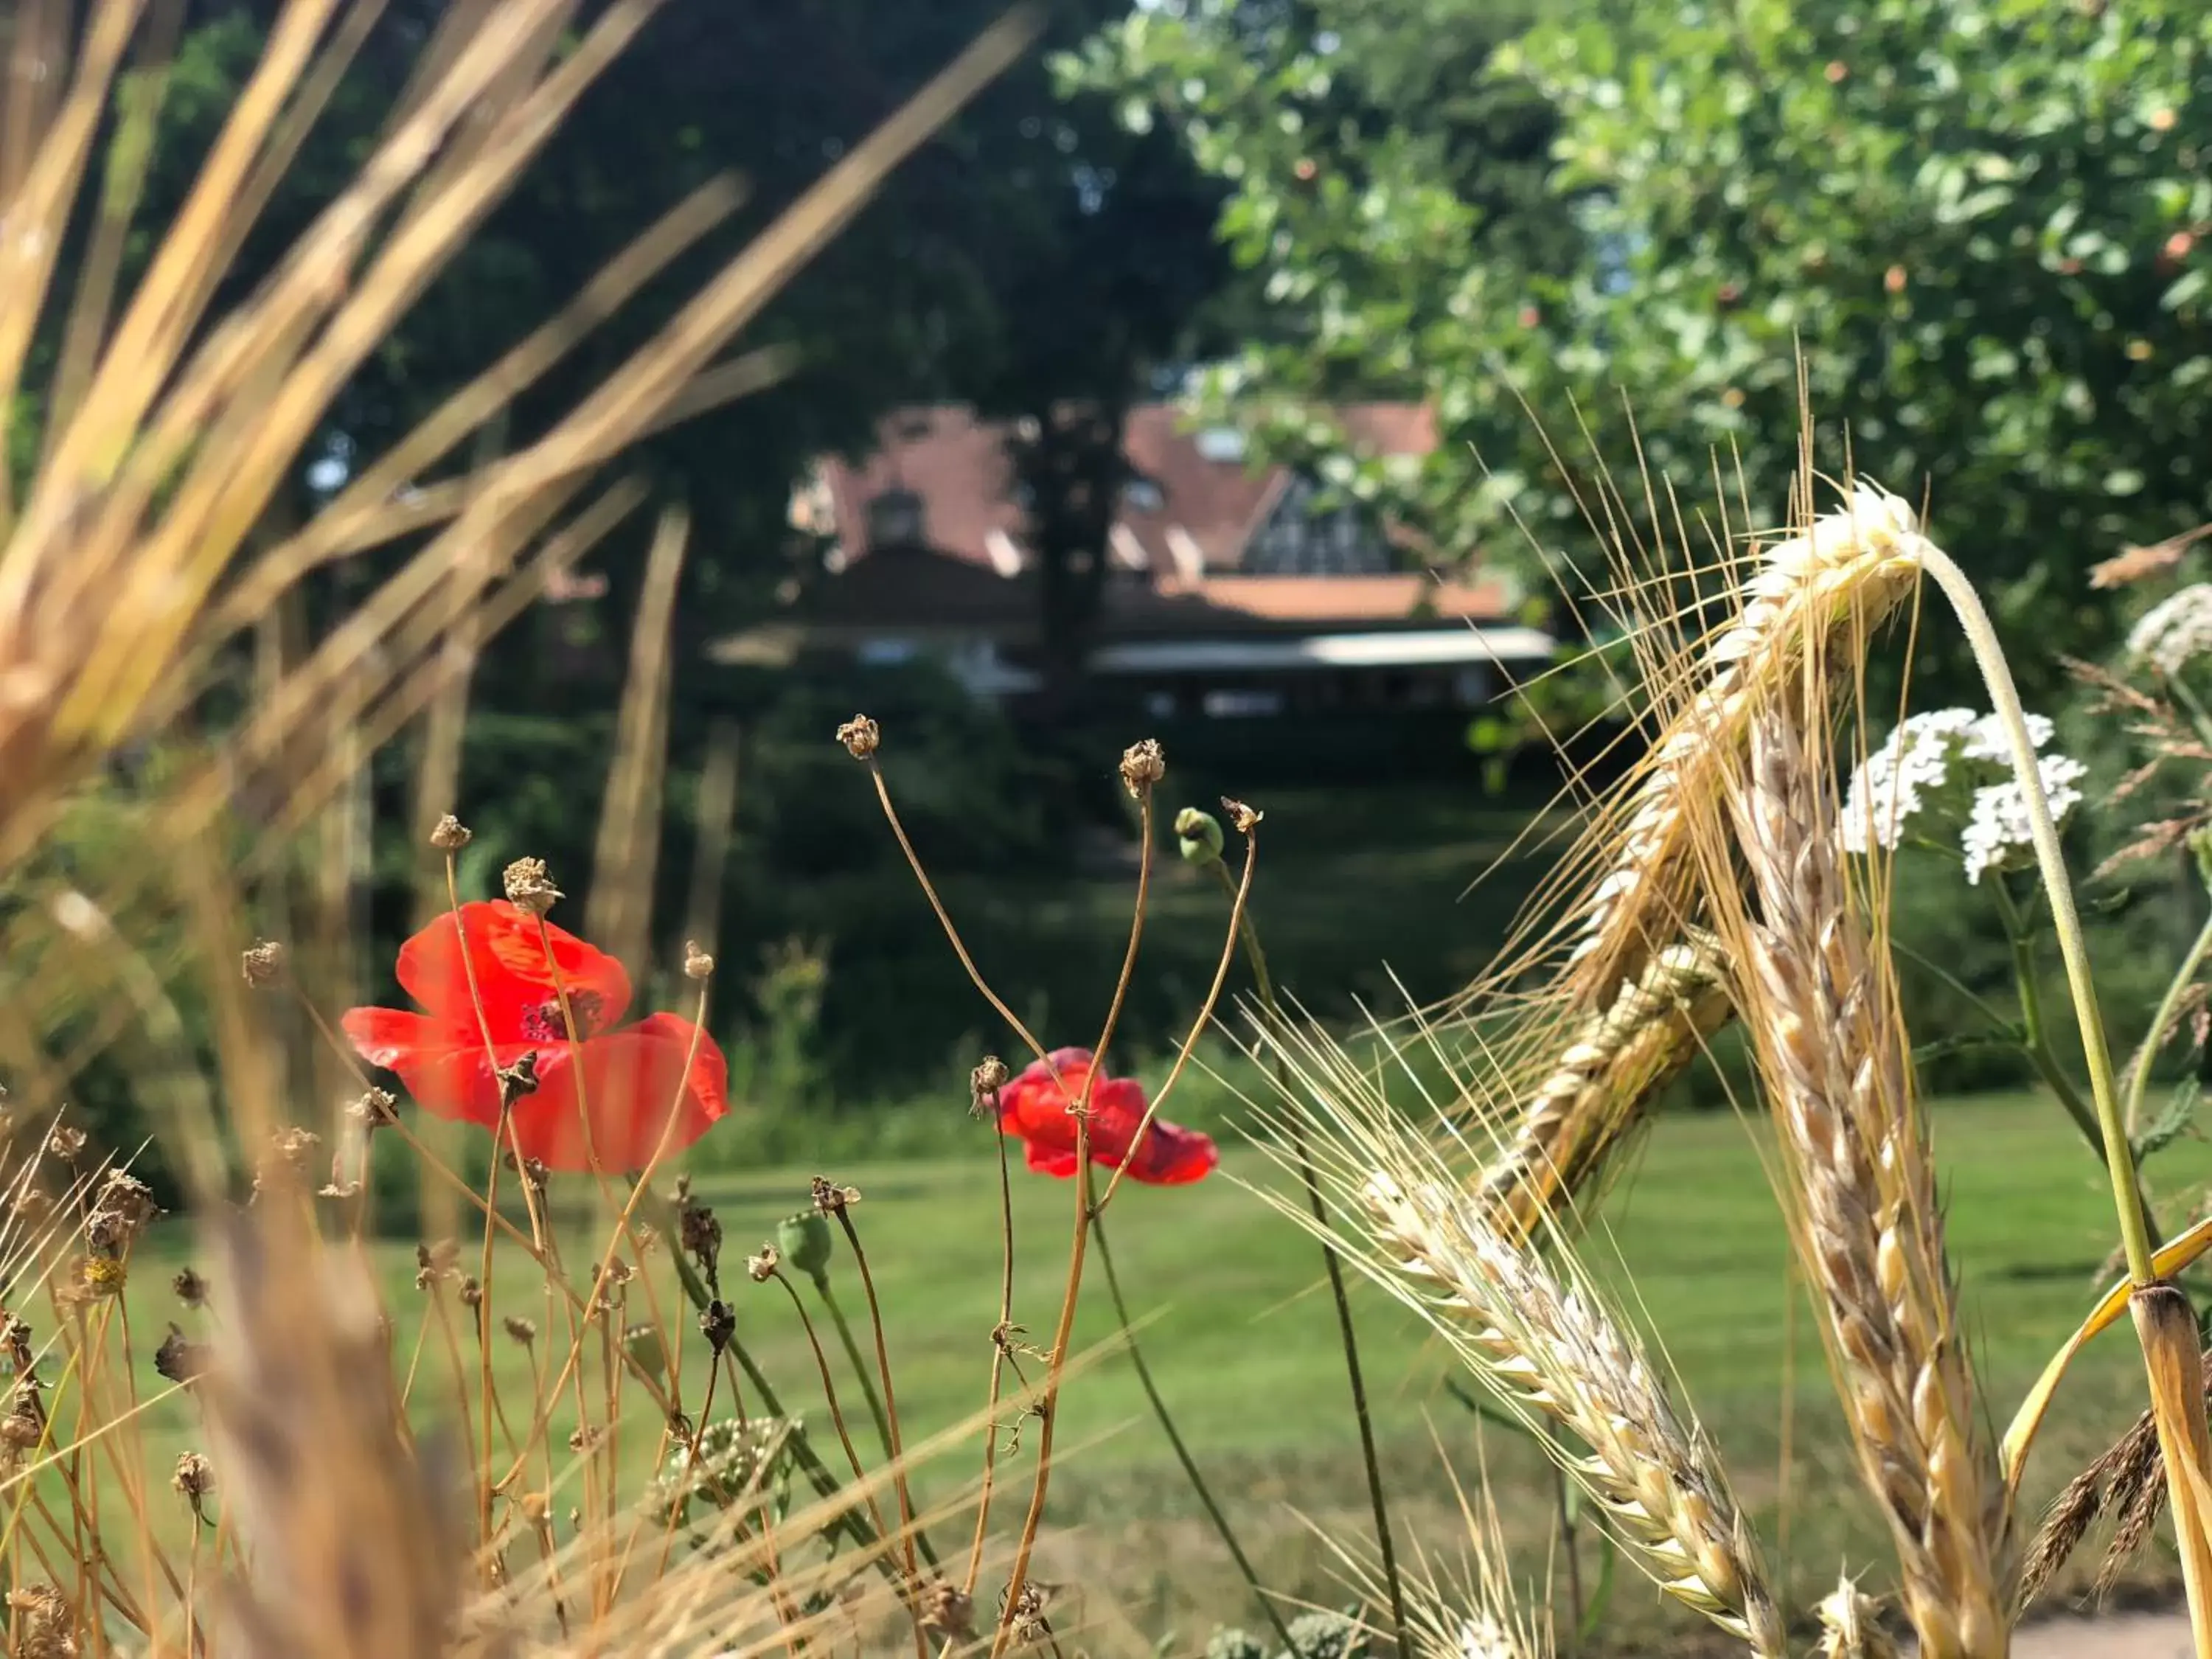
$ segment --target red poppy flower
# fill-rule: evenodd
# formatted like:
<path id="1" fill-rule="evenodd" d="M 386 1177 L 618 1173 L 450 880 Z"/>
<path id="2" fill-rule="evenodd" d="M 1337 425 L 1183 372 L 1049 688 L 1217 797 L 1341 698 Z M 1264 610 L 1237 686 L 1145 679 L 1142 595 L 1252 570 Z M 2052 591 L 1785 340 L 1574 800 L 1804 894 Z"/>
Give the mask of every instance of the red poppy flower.
<path id="1" fill-rule="evenodd" d="M 726 1061 L 715 1042 L 689 1022 L 663 1012 L 611 1030 L 631 1001 L 631 985 L 621 963 L 557 927 L 545 927 L 580 1040 L 572 1047 L 537 920 L 509 902 L 473 902 L 441 916 L 401 946 L 397 965 L 398 981 L 428 1012 L 363 1006 L 346 1012 L 341 1024 L 364 1060 L 397 1073 L 420 1106 L 439 1116 L 496 1127 L 501 1093 L 495 1073 L 534 1052 L 538 1087 L 514 1108 L 514 1132 L 521 1152 L 557 1170 L 644 1169 L 667 1131 L 666 1153 L 686 1148 L 727 1111 Z M 468 967 L 471 966 L 491 1038 L 489 1051 L 471 994 Z M 578 1064 L 590 1133 L 579 1103 Z M 698 1050 L 686 1073 L 696 1035 Z"/>
<path id="2" fill-rule="evenodd" d="M 1076 1173 L 1076 1122 L 1069 1104 L 1080 1099 L 1094 1063 L 1091 1050 L 1070 1047 L 1032 1064 L 999 1091 L 1001 1133 L 1024 1139 L 1029 1169 L 1062 1179 Z M 1155 1118 L 1145 1130 L 1127 1171 L 1129 1178 L 1154 1184 L 1183 1184 L 1200 1180 L 1218 1166 L 1216 1144 L 1206 1134 Z M 1136 1138 L 1147 1108 L 1146 1094 L 1138 1080 L 1100 1076 L 1091 1094 L 1090 1152 L 1094 1164 L 1119 1167 Z"/>

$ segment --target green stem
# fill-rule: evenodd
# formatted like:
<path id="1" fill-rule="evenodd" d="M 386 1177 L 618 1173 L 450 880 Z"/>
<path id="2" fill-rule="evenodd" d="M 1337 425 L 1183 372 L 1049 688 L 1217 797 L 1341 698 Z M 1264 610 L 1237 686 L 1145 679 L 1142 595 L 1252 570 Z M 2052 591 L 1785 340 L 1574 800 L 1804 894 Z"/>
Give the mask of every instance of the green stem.
<path id="1" fill-rule="evenodd" d="M 824 1275 L 812 1279 L 815 1288 L 832 1322 L 854 1372 L 859 1381 L 887 1458 L 893 1455 L 893 1441 L 888 1418 L 856 1339 Z"/>
<path id="2" fill-rule="evenodd" d="M 2130 1280 L 2138 1287 L 2154 1284 L 2154 1245 L 2144 1210 L 2086 943 L 2056 826 L 2041 781 L 2039 764 L 2013 676 L 1992 624 L 1969 578 L 1948 555 L 1922 538 L 1919 549 L 1923 569 L 1948 599 L 1970 644 L 2007 738 L 2069 982 Z"/>
<path id="3" fill-rule="evenodd" d="M 1307 1144 L 1301 1116 L 1293 1112 L 1289 1118 L 1291 1145 L 1311 1212 L 1319 1232 L 1354 1410 L 1382 1571 L 1390 1602 L 1398 1655 L 1404 1659 L 1414 1652 L 1395 1553 L 1369 1402 L 1364 1385 L 1355 1328 L 1339 1254 L 1328 1241 L 1329 1214 Z M 1279 1026 L 1283 1017 L 1256 927 L 1248 908 L 1242 917 L 1242 939 L 1262 1006 L 1271 1023 Z M 1271 1061 L 1279 1088 L 1286 1102 L 1294 1097 L 1281 1054 L 1271 1046 Z M 1234 904 L 1237 888 L 1224 865 L 1217 859 L 1210 866 Z"/>
<path id="4" fill-rule="evenodd" d="M 1091 1231 L 1125 1346 L 1143 1391 L 1188 1482 L 1236 1565 L 1289 1655 L 1297 1653 L 1297 1644 L 1214 1498 L 1158 1390 L 1139 1345 L 1103 1227 L 1103 1215 L 1096 1203 L 1091 1203 Z M 1088 1188 L 1093 1182 L 1088 1166 L 1081 1177 Z"/>
<path id="5" fill-rule="evenodd" d="M 1990 887 L 2010 945 L 2022 1026 L 2027 1033 L 2026 1053 L 2046 1085 L 2081 1131 L 2101 1161 L 2106 1160 L 2106 1149 L 2094 1108 L 2082 1097 L 2063 1069 L 2049 1040 L 2047 1023 L 2041 1002 L 2035 959 L 2034 939 L 2001 873 L 1992 874 Z"/>
<path id="6" fill-rule="evenodd" d="M 2129 1079 L 2124 1120 L 2130 1139 L 2139 1132 L 2143 1103 L 2147 1094 L 2152 1060 L 2178 1014 L 2181 1003 L 2212 950 L 2212 917 L 2208 917 L 2172 980 L 2155 1013 L 2141 1054 Z"/>

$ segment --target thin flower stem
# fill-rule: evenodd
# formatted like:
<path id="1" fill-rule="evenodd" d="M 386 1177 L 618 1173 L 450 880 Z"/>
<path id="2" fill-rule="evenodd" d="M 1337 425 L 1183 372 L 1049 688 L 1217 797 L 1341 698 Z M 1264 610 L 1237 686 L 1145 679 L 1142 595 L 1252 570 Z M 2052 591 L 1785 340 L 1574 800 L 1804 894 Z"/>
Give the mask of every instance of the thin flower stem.
<path id="1" fill-rule="evenodd" d="M 844 1340 L 884 1445 L 900 1508 L 907 1568 L 910 1576 L 919 1576 L 915 1554 L 917 1545 L 933 1571 L 941 1565 L 916 1519 L 903 1455 L 902 1433 L 884 1329 L 868 1262 L 849 1209 L 842 1207 L 836 1212 L 854 1255 L 868 1308 L 882 1392 L 880 1400 L 859 1354 L 851 1332 L 830 1291 L 826 1276 L 817 1285 Z"/>
<path id="2" fill-rule="evenodd" d="M 782 1286 L 789 1297 L 817 1362 L 829 1412 L 852 1469 L 855 1484 L 860 1490 L 879 1540 L 890 1537 L 884 1515 L 854 1443 L 838 1399 L 832 1370 L 801 1297 L 787 1275 L 778 1267 L 769 1275 Z M 919 1607 L 913 1595 L 911 1568 L 905 1589 L 918 1652 L 927 1655 L 927 1638 L 921 1626 Z"/>
<path id="3" fill-rule="evenodd" d="M 1379 1553 L 1390 1605 L 1398 1652 L 1402 1656 L 1414 1652 L 1358 1347 L 1340 1255 L 1328 1241 L 1328 1212 L 1300 1117 L 1293 1113 L 1288 1120 L 1291 1146 L 1309 1206 L 1322 1239 L 1322 1251 L 1336 1316 L 1357 1425 Z M 1279 1028 L 1283 1017 L 1264 950 L 1249 911 L 1242 906 L 1242 934 L 1258 994 L 1272 1030 Z M 1285 1100 L 1292 1097 L 1280 1051 L 1269 1041 L 1272 1066 Z M 1224 889 L 1231 887 L 1226 868 L 1217 860 L 1211 866 Z"/>
<path id="4" fill-rule="evenodd" d="M 512 1134 L 511 1108 L 502 1087 L 501 1109 L 487 1175 L 478 1279 L 482 1297 L 477 1311 L 480 1378 L 481 1464 L 483 1473 L 479 1490 L 479 1547 L 488 1551 L 492 1539 L 494 1395 L 492 1324 L 494 1250 L 499 1193 L 498 1140 Z M 462 917 L 454 851 L 448 847 L 444 853 L 444 872 L 460 955 L 489 1064 L 498 1071 L 488 1020 L 477 984 Z"/>
<path id="5" fill-rule="evenodd" d="M 1297 1653 L 1297 1644 L 1212 1493 L 1156 1384 L 1139 1343 L 1103 1227 L 1102 1204 L 1091 1206 L 1092 1236 L 1124 1345 L 1141 1387 L 1187 1479 L 1237 1569 L 1289 1655 Z M 1087 1186 L 1092 1178 L 1087 1167 L 1081 1177 Z"/>
<path id="6" fill-rule="evenodd" d="M 1043 1382 L 1036 1403 L 1040 1419 L 1036 1469 L 989 1657 L 1001 1659 L 1012 1638 L 1048 1495 L 1060 1388 L 1069 1353 L 1091 1228 L 1090 1185 L 1086 1181 L 1075 1181 L 1074 1217 L 1066 1283 Z M 1132 980 L 1144 930 L 1153 859 L 1153 787 L 1148 784 L 1139 791 L 1140 859 L 1132 926 L 1125 957 L 1079 1102 L 1073 1107 L 1076 1123 L 1075 1166 L 1079 1171 L 1088 1170 L 1091 1153 L 1090 1106 Z"/>
<path id="7" fill-rule="evenodd" d="M 2139 1132 L 2153 1059 L 2177 1018 L 2183 1000 L 2209 956 L 2212 956 L 2212 918 L 2208 918 L 2173 975 L 2144 1039 L 2142 1054 L 2130 1073 L 2124 1118 L 2130 1139 Z"/>
<path id="8" fill-rule="evenodd" d="M 998 1435 L 998 1415 L 1012 1323 L 1015 1254 L 1007 1136 L 994 1123 L 993 1129 L 998 1153 L 1002 1248 L 1001 1294 L 998 1322 L 992 1334 L 993 1355 L 984 1424 L 986 1443 L 975 1528 L 962 1592 L 972 1598 L 978 1581 L 994 1493 Z"/>

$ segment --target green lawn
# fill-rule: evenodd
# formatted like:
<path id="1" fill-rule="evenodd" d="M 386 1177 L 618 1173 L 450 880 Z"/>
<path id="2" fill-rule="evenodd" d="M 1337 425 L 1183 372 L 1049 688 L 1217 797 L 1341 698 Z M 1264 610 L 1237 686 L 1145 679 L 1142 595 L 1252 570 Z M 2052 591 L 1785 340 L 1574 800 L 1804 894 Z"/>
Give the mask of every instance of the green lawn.
<path id="1" fill-rule="evenodd" d="M 1309 1595 L 1329 1595 L 1329 1553 L 1311 1527 L 1358 1544 L 1365 1532 L 1341 1362 L 1314 1247 L 1238 1183 L 1275 1178 L 1263 1158 L 1238 1150 L 1219 1179 L 1192 1189 L 1129 1189 L 1111 1214 L 1116 1259 L 1146 1325 L 1140 1337 L 1185 1431 L 1273 1580 Z M 1884 1551 L 1866 1522 L 1844 1458 L 1814 1323 L 1801 1312 L 1785 1344 L 1785 1249 L 1754 1134 L 1733 1117 L 1680 1117 L 1662 1123 L 1608 1205 L 1593 1263 L 1639 1298 L 1760 1522 L 1798 1596 L 1817 1594 L 1843 1562 L 1881 1571 Z M 1993 1411 L 2002 1416 L 2081 1311 L 2113 1229 L 2099 1169 L 2056 1109 L 2029 1099 L 1950 1104 L 1936 1113 L 1937 1150 L 1949 1191 L 1951 1237 Z M 1234 1582 L 1168 1455 L 1126 1358 L 1105 1357 L 1071 1385 L 1060 1435 L 1073 1454 L 1060 1473 L 1042 1572 L 1078 1589 L 1103 1647 L 1122 1651 L 1171 1630 L 1194 1644 L 1217 1619 L 1242 1617 Z M 981 1406 L 1000 1281 L 995 1164 L 981 1133 L 969 1157 L 827 1170 L 864 1192 L 857 1217 L 884 1304 L 902 1413 L 910 1441 L 963 1422 Z M 1446 1358 L 1393 1304 L 1370 1290 L 1360 1297 L 1364 1357 L 1405 1531 L 1447 1562 L 1457 1549 L 1443 1455 L 1471 1479 L 1477 1441 L 1468 1416 L 1441 1389 Z M 738 1258 L 806 1198 L 808 1169 L 719 1178 L 710 1192 L 725 1228 L 742 1336 L 811 1422 L 821 1423 L 813 1366 L 782 1292 L 745 1282 Z M 2061 1421 L 2033 1484 L 2045 1493 L 2130 1416 L 2139 1386 L 2124 1332 L 2093 1350 L 2062 1400 Z M 1045 1341 L 1064 1277 L 1072 1188 L 1024 1172 L 1016 1162 L 1017 1318 Z M 1494 1431 L 1484 1451 L 1515 1530 L 1534 1539 L 1543 1524 L 1540 1471 Z M 134 1323 L 157 1334 L 174 1310 L 166 1281 L 187 1239 L 161 1235 L 133 1276 Z M 384 1251 L 405 1355 L 422 1322 L 410 1246 Z M 932 1462 L 927 1486 L 948 1499 L 975 1477 L 978 1453 L 969 1445 Z M 192 1432 L 184 1409 L 164 1409 L 149 1426 L 161 1468 Z M 2190 1142 L 2160 1170 L 2168 1188 L 2212 1173 L 2212 1154 Z M 1078 1343 L 1104 1344 L 1111 1313 L 1095 1276 L 1085 1295 Z M 1626 1584 L 1619 1608 L 1633 1629 L 1649 1620 L 1649 1595 Z M 1778 1467 L 1784 1400 L 1795 1421 L 1790 1478 Z M 520 1256 L 501 1258 L 501 1281 L 520 1286 L 532 1270 Z M 840 1294 L 857 1311 L 860 1289 L 841 1260 Z M 501 1341 L 504 1372 L 518 1376 L 521 1354 Z M 1026 1481 L 1034 1424 L 1013 1466 Z M 442 1364 L 434 1336 L 422 1363 Z"/>

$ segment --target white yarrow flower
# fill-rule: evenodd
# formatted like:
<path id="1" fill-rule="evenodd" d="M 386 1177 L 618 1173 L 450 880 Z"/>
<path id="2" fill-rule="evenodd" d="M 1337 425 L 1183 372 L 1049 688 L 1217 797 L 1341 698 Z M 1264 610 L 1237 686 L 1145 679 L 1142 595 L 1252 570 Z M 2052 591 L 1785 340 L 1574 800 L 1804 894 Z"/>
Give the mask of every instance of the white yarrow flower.
<path id="1" fill-rule="evenodd" d="M 1970 883 L 1978 884 L 1984 872 L 2009 866 L 2032 847 L 2026 802 L 2012 769 L 2010 739 L 1998 716 L 1950 708 L 1910 717 L 1856 770 L 1846 792 L 1840 834 L 1846 850 L 1863 854 L 1876 847 L 1892 850 L 1908 836 L 1923 842 L 1957 839 Z M 2039 771 L 2054 820 L 2061 822 L 2082 799 L 2079 787 L 2087 769 L 2069 757 L 2056 753 L 2039 757 Z M 2031 713 L 2024 718 L 2032 744 L 2040 750 L 2056 733 L 2051 720 Z"/>
<path id="2" fill-rule="evenodd" d="M 2199 583 L 2183 587 L 2144 614 L 2130 629 L 2126 641 L 2126 653 L 2132 661 L 2150 663 L 2169 676 L 2176 674 L 2191 660 L 2212 653 L 2212 584 Z"/>

